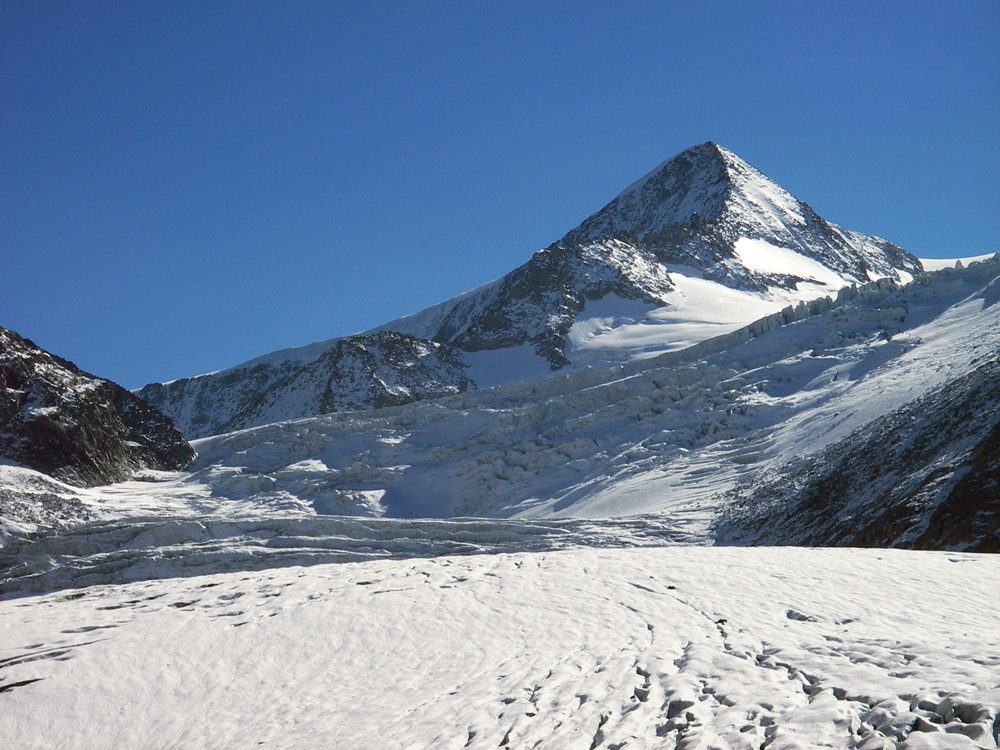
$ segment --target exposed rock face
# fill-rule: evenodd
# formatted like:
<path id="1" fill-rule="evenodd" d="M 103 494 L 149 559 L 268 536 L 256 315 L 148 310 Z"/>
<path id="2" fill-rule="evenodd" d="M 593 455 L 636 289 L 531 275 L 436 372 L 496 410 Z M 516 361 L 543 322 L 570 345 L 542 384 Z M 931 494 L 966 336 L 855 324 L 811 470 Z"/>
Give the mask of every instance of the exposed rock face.
<path id="1" fill-rule="evenodd" d="M 669 273 L 679 267 L 729 287 L 761 291 L 775 287 L 789 288 L 810 280 L 793 269 L 786 273 L 763 271 L 743 262 L 737 251 L 738 240 L 758 240 L 814 260 L 843 278 L 844 285 L 886 277 L 901 281 L 922 270 L 919 260 L 886 240 L 846 230 L 823 220 L 809 207 L 728 150 L 709 142 L 692 148 L 665 162 L 551 246 L 537 252 L 527 263 L 489 285 L 377 329 L 394 330 L 453 345 L 467 351 L 513 347 L 528 343 L 556 369 L 569 363 L 563 352 L 566 334 L 587 301 L 600 299 L 612 292 L 621 297 L 661 305 L 672 288 Z"/>
<path id="2" fill-rule="evenodd" d="M 1000 362 L 994 360 L 940 389 L 868 425 L 802 463 L 788 467 L 777 476 L 764 477 L 736 492 L 736 501 L 718 529 L 727 542 L 774 545 L 847 546 L 893 547 L 1000 552 Z"/>
<path id="3" fill-rule="evenodd" d="M 192 439 L 268 423 L 338 411 L 350 411 L 394 406 L 428 398 L 459 393 L 476 386 L 466 375 L 460 353 L 452 347 L 392 332 L 353 336 L 338 340 L 315 360 L 305 362 L 283 361 L 275 363 L 263 362 L 217 374 L 146 386 L 137 393 L 152 404 L 173 416 L 179 428 Z"/>
<path id="4" fill-rule="evenodd" d="M 47 352 L 12 331 L 0 329 L 0 455 L 71 484 L 82 486 L 93 486 L 125 480 L 137 469 L 178 470 L 187 466 L 195 457 L 194 451 L 169 419 L 148 404 L 120 386 L 82 371 L 71 363 Z"/>

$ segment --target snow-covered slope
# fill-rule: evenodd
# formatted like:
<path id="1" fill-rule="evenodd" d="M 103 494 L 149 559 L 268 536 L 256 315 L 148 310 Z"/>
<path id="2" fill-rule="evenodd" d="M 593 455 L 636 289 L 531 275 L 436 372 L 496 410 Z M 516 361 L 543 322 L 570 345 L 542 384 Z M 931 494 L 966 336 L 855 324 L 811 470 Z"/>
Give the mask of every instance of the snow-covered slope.
<path id="1" fill-rule="evenodd" d="M 179 469 L 189 465 L 195 453 L 168 418 L 144 401 L 116 384 L 82 371 L 70 362 L 53 355 L 12 331 L 0 327 L 0 457 L 15 461 L 75 485 L 88 486 L 123 481 L 139 468 Z"/>
<path id="2" fill-rule="evenodd" d="M 994 606 L 1000 559 L 995 556 L 885 550 L 687 548 L 593 549 L 365 562 L 145 581 L 0 601 L 0 745 L 7 748 L 123 748 L 341 748 L 546 748 L 568 750 L 675 748 L 718 750 L 848 748 L 913 750 L 995 748 L 1000 726 L 1000 639 Z"/>
<path id="3" fill-rule="evenodd" d="M 342 413 L 267 425 L 195 442 L 200 455 L 190 474 L 150 488 L 159 497 L 143 513 L 202 515 L 214 508 L 227 507 L 226 513 L 258 518 L 279 513 L 451 518 L 455 514 L 528 518 L 573 516 L 594 518 L 662 514 L 685 539 L 710 541 L 724 491 L 800 457 L 814 455 L 921 397 L 926 399 L 995 361 L 1000 351 L 1000 305 L 995 304 L 1000 257 L 965 267 L 921 275 L 905 287 L 887 280 L 844 290 L 837 300 L 822 299 L 778 312 L 741 329 L 682 350 L 610 368 L 594 368 L 370 412 Z"/>
<path id="4" fill-rule="evenodd" d="M 502 278 L 420 312 L 373 329 L 365 341 L 394 332 L 411 337 L 411 349 L 449 344 L 450 368 L 467 367 L 468 377 L 480 387 L 533 379 L 560 369 L 569 370 L 655 356 L 731 331 L 797 302 L 835 295 L 841 287 L 885 277 L 904 282 L 920 270 L 919 260 L 885 240 L 844 230 L 818 217 L 810 208 L 728 150 L 708 142 L 688 150 L 665 162 L 575 229 Z M 323 399 L 319 389 L 303 385 L 301 374 L 307 367 L 324 372 L 305 379 L 331 382 L 320 359 L 339 343 L 334 339 L 266 355 L 221 372 L 142 388 L 138 393 L 172 417 L 190 439 L 267 422 L 316 415 L 330 409 L 374 408 L 393 402 L 380 398 Z M 398 363 L 384 358 L 368 368 L 368 380 L 407 380 L 407 392 L 416 398 L 439 395 L 461 382 L 457 372 L 428 371 L 426 388 L 398 372 Z M 418 357 L 402 357 L 405 368 Z"/>
<path id="5" fill-rule="evenodd" d="M 817 454 L 774 469 L 735 491 L 733 505 L 725 510 L 719 524 L 719 538 L 729 543 L 874 546 L 900 546 L 930 549 L 948 548 L 984 552 L 1000 552 L 1000 361 L 992 357 L 971 372 L 870 423 Z"/>

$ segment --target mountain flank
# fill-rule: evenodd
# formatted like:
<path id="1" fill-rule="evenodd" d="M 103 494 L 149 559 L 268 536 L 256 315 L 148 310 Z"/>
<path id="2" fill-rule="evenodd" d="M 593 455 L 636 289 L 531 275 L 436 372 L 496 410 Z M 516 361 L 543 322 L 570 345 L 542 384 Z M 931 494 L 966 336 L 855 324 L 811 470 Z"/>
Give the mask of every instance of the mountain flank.
<path id="1" fill-rule="evenodd" d="M 353 336 L 337 340 L 313 361 L 260 362 L 249 367 L 161 384 L 150 384 L 139 390 L 138 395 L 157 408 L 172 415 L 178 427 L 193 439 L 288 419 L 338 411 L 353 411 L 401 405 L 419 400 L 460 393 L 476 386 L 468 376 L 459 351 L 450 346 L 388 331 L 375 334 Z"/>

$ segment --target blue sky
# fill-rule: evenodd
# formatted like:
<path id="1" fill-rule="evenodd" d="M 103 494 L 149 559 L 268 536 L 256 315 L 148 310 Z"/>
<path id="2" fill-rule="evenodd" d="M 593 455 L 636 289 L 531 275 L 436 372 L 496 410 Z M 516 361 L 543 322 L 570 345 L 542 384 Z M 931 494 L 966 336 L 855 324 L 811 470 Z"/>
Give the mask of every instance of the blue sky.
<path id="1" fill-rule="evenodd" d="M 365 330 L 487 282 L 529 259 L 666 157 L 708 139 L 729 147 L 838 225 L 888 238 L 922 257 L 950 257 L 1000 251 L 1000 3 L 787 2 L 615 3 L 46 2 L 7 0 L 0 5 L 0 322 L 86 369 L 130 387 L 220 369 L 272 350 Z"/>

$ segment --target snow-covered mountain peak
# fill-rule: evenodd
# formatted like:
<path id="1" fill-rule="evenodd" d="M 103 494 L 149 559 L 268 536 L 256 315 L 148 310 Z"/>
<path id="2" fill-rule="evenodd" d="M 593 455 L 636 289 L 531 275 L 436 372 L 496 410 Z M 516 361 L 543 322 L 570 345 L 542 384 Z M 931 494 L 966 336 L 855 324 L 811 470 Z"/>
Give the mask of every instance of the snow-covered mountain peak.
<path id="1" fill-rule="evenodd" d="M 654 254 L 661 263 L 697 268 L 705 277 L 731 287 L 761 290 L 776 286 L 788 287 L 810 279 L 794 273 L 784 274 L 764 273 L 745 264 L 737 246 L 742 239 L 764 242 L 781 250 L 794 252 L 819 263 L 842 277 L 844 283 L 864 282 L 885 276 L 904 282 L 921 269 L 918 259 L 888 241 L 840 228 L 817 215 L 813 209 L 731 151 L 710 141 L 683 151 L 652 170 L 555 244 L 568 249 L 614 238 L 628 241 Z"/>
<path id="2" fill-rule="evenodd" d="M 728 157 L 739 158 L 710 141 L 688 149 L 667 160 L 629 186 L 612 201 L 562 238 L 559 243 L 563 246 L 577 244 L 607 236 L 628 236 L 641 237 L 648 232 L 655 231 L 682 221 L 688 222 L 693 214 L 708 220 L 716 218 L 722 210 L 730 185 Z"/>
<path id="3" fill-rule="evenodd" d="M 697 227 L 699 223 L 714 222 L 727 212 L 740 215 L 751 223 L 759 223 L 773 231 L 790 225 L 805 227 L 807 220 L 800 201 L 734 153 L 712 142 L 707 142 L 685 150 L 664 162 L 628 187 L 607 205 L 565 236 L 558 244 L 565 246 L 582 243 L 609 236 L 645 239 L 647 235 L 659 235 L 679 224 Z"/>

